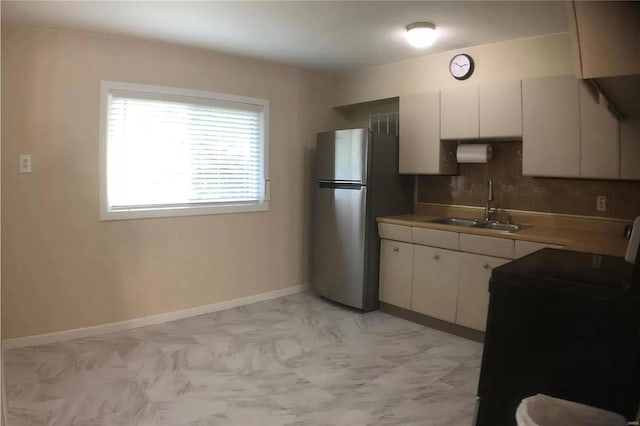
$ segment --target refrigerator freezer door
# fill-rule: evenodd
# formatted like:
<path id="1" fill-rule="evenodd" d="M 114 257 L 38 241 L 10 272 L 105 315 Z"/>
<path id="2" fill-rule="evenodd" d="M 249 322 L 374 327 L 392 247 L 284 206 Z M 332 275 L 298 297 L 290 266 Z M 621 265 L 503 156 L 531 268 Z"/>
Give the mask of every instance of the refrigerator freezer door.
<path id="1" fill-rule="evenodd" d="M 316 194 L 316 206 L 314 226 L 314 242 L 312 286 L 317 293 L 327 298 L 349 306 L 362 309 L 364 302 L 365 264 L 366 242 L 366 209 L 367 187 L 355 185 L 324 184 L 320 182 Z"/>
<path id="2" fill-rule="evenodd" d="M 318 133 L 317 150 L 317 180 L 324 181 L 357 182 L 367 185 L 369 176 L 367 172 L 369 160 L 369 131 L 365 129 L 350 129 Z"/>

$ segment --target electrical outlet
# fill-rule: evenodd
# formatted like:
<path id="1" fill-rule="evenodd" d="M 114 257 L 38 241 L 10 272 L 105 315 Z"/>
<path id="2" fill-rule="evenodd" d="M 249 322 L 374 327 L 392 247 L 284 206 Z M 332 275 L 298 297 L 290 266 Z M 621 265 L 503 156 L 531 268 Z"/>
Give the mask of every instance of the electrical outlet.
<path id="1" fill-rule="evenodd" d="M 606 211 L 606 196 L 604 196 L 600 195 L 602 196 L 597 196 L 597 203 L 596 207 L 597 211 Z"/>
<path id="2" fill-rule="evenodd" d="M 19 172 L 22 173 L 31 173 L 32 171 L 32 158 L 30 154 L 21 154 L 19 157 Z"/>

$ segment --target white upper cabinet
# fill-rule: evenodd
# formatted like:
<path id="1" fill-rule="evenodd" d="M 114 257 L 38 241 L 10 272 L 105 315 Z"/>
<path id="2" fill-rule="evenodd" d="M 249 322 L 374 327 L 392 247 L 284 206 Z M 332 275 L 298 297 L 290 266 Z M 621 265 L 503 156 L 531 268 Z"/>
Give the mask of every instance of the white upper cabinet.
<path id="1" fill-rule="evenodd" d="M 522 103 L 521 80 L 483 84 L 479 86 L 471 85 L 442 90 L 441 95 L 441 138 L 454 140 L 465 139 L 522 137 Z"/>
<path id="2" fill-rule="evenodd" d="M 480 138 L 501 138 L 516 137 L 518 138 L 522 136 L 522 99 L 521 80 L 511 81 L 483 84 L 479 86 L 479 124 Z"/>
<path id="3" fill-rule="evenodd" d="M 580 87 L 581 150 L 581 177 L 587 178 L 620 179 L 620 155 L 619 124 L 617 119 L 608 109 L 608 102 L 597 89 L 585 82 L 581 82 Z"/>
<path id="4" fill-rule="evenodd" d="M 580 153 L 581 149 L 580 128 L 579 81 L 573 76 L 560 76 L 538 79 L 526 80 L 522 82 L 523 150 L 523 175 L 534 176 L 573 177 L 580 177 Z"/>
<path id="5" fill-rule="evenodd" d="M 400 96 L 399 103 L 400 130 L 399 135 L 399 173 L 404 174 L 455 174 L 457 170 L 457 163 L 455 159 L 455 144 L 448 142 L 440 142 L 440 92 L 428 92 Z"/>
<path id="6" fill-rule="evenodd" d="M 498 138 L 503 139 L 522 137 L 523 148 L 522 175 L 529 176 L 601 179 L 639 179 L 637 125 L 632 122 L 621 124 L 610 108 L 608 101 L 598 89 L 572 75 L 565 75 L 519 81 L 494 82 L 480 85 L 467 85 L 435 92 L 404 95 L 400 97 L 400 150 L 399 171 L 404 174 L 457 174 L 455 155 L 457 141 L 461 140 Z"/>
<path id="7" fill-rule="evenodd" d="M 620 133 L 619 120 L 610 112 L 608 101 L 597 88 L 572 76 L 561 76 L 522 81 L 523 105 L 523 176 L 576 177 L 596 179 L 617 179 L 621 178 L 620 153 Z"/>
<path id="8" fill-rule="evenodd" d="M 480 134 L 479 129 L 479 90 L 478 86 L 472 85 L 465 85 L 465 86 L 443 90 L 441 92 L 441 113 L 440 126 L 441 139 L 470 139 L 479 138 Z"/>

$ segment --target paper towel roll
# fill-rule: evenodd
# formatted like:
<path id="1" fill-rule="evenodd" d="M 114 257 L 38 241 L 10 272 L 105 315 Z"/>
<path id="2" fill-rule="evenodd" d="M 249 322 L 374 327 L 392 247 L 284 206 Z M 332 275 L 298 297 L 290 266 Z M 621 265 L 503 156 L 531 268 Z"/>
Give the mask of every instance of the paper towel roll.
<path id="1" fill-rule="evenodd" d="M 491 145 L 487 144 L 460 144 L 457 149 L 457 159 L 458 163 L 485 163 L 491 158 L 492 154 L 492 150 Z"/>

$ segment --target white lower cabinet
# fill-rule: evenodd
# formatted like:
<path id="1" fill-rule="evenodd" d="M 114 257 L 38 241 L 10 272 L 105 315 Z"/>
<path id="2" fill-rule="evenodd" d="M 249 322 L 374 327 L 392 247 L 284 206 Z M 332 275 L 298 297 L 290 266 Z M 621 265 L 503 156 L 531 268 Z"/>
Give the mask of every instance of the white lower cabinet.
<path id="1" fill-rule="evenodd" d="M 407 309 L 411 309 L 412 287 L 412 281 L 414 254 L 414 245 L 409 243 L 401 242 L 391 240 L 381 239 L 380 258 L 379 289 L 379 300 L 383 302 Z"/>
<path id="2" fill-rule="evenodd" d="M 455 322 L 458 291 L 459 252 L 419 245 L 414 245 L 413 281 L 411 303 L 412 310 L 435 318 L 450 322 Z"/>
<path id="3" fill-rule="evenodd" d="M 485 331 L 488 310 L 489 298 L 489 283 L 491 275 L 493 269 L 510 261 L 511 260 L 468 253 L 459 253 L 459 272 L 456 323 L 466 327 L 478 330 Z"/>
<path id="4" fill-rule="evenodd" d="M 392 228 L 380 228 L 381 241 L 379 291 L 379 300 L 386 303 L 475 330 L 485 331 L 489 304 L 489 283 L 493 269 L 507 263 L 514 258 L 519 258 L 546 247 L 564 248 L 558 245 L 491 237 L 397 225 Z M 385 239 L 385 235 L 400 239 L 406 242 Z"/>

